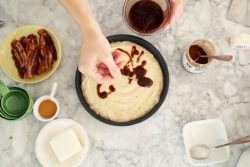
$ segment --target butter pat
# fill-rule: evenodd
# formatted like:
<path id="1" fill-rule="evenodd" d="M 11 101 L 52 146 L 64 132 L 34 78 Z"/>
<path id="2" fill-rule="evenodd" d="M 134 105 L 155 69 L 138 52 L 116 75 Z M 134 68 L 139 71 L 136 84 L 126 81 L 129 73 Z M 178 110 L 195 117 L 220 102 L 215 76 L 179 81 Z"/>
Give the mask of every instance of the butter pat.
<path id="1" fill-rule="evenodd" d="M 75 132 L 72 128 L 70 128 L 65 131 L 57 135 L 50 140 L 50 144 L 56 156 L 60 162 L 62 162 L 68 159 L 77 153 L 82 149 L 82 147 L 81 143 L 80 143 L 76 133 Z"/>
<path id="2" fill-rule="evenodd" d="M 231 47 L 236 49 L 243 50 L 250 50 L 250 34 L 238 33 L 240 34 L 238 34 L 234 36 L 230 39 L 230 43 Z"/>

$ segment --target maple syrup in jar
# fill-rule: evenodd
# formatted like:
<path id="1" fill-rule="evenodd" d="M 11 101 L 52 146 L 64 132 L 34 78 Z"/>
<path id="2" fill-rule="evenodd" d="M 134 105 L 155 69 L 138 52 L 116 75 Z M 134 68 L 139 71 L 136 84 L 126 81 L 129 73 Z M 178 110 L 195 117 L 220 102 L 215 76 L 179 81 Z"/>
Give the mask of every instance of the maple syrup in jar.
<path id="1" fill-rule="evenodd" d="M 200 39 L 194 41 L 189 44 L 184 53 L 182 59 L 182 63 L 185 69 L 190 72 L 193 73 L 200 73 L 204 71 L 209 65 L 212 61 L 212 59 L 207 57 L 209 57 L 215 55 L 215 48 L 213 44 L 209 41 L 204 39 Z"/>
<path id="2" fill-rule="evenodd" d="M 171 14 L 171 7 L 169 1 L 170 0 L 125 0 L 123 11 L 124 18 L 126 22 L 131 29 L 137 33 L 141 35 L 149 35 L 163 28 L 163 27 L 165 23 L 168 19 Z"/>

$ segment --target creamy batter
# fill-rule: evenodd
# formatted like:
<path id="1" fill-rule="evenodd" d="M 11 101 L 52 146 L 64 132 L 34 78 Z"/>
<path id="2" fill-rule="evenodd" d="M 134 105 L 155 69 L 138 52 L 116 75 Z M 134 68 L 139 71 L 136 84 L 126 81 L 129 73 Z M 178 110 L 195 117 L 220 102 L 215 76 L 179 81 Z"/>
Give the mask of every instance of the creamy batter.
<path id="1" fill-rule="evenodd" d="M 107 98 L 102 98 L 98 95 L 97 90 L 98 85 L 95 81 L 88 77 L 83 76 L 82 86 L 82 90 L 83 94 L 91 109 L 101 116 L 107 119 L 117 122 L 125 122 L 133 120 L 141 117 L 151 110 L 154 106 L 159 101 L 160 97 L 163 87 L 163 75 L 160 66 L 158 62 L 151 53 L 144 48 L 134 43 L 126 41 L 121 42 L 117 42 L 111 43 L 111 48 L 113 52 L 119 48 L 130 53 L 134 46 L 138 52 L 132 59 L 133 65 L 129 62 L 130 58 L 126 53 L 120 51 L 122 56 L 121 55 L 121 59 L 123 63 L 123 67 L 126 65 L 131 71 L 135 68 L 140 66 L 144 63 L 143 69 L 146 69 L 146 77 L 151 79 L 154 83 L 148 87 L 141 86 L 137 83 L 136 79 L 129 82 L 129 79 L 123 75 L 122 78 L 112 83 L 106 83 L 99 86 L 99 91 L 107 92 Z M 133 78 L 137 78 L 134 75 Z M 110 88 L 112 85 L 112 90 Z M 115 91 L 113 90 L 115 87 Z"/>

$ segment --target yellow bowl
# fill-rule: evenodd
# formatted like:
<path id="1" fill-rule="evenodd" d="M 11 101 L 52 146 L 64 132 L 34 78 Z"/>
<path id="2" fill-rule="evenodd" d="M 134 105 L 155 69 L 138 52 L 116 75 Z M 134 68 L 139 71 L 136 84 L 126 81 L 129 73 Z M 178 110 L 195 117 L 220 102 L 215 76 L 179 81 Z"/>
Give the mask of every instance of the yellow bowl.
<path id="1" fill-rule="evenodd" d="M 42 81 L 46 79 L 54 73 L 58 66 L 61 60 L 61 46 L 59 41 L 54 33 L 48 29 L 44 27 L 35 25 L 26 25 L 28 26 L 23 26 L 19 28 L 18 28 L 13 32 L 8 35 L 0 46 L 0 64 L 4 72 L 8 77 L 17 82 L 24 83 L 32 84 L 33 83 L 37 83 Z M 12 57 L 11 48 L 11 42 L 15 39 L 19 40 L 22 36 L 28 36 L 29 34 L 33 34 L 39 36 L 37 31 L 42 28 L 46 30 L 51 37 L 55 46 L 57 53 L 57 60 L 53 65 L 52 69 L 49 72 L 34 76 L 33 78 L 29 79 L 23 79 L 20 77 L 14 61 Z"/>

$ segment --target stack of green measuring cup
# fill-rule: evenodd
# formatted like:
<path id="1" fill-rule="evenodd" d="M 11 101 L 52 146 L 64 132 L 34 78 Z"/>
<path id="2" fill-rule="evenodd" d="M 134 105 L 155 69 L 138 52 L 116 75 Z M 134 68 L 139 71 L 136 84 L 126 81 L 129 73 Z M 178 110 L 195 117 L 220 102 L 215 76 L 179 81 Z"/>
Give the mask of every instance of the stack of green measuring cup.
<path id="1" fill-rule="evenodd" d="M 11 86 L 9 87 L 6 85 L 0 80 L 0 117 L 1 117 L 7 120 L 17 120 L 23 118 L 29 113 L 32 111 L 33 105 L 34 102 L 32 97 L 29 92 L 22 88 L 17 86 Z"/>

